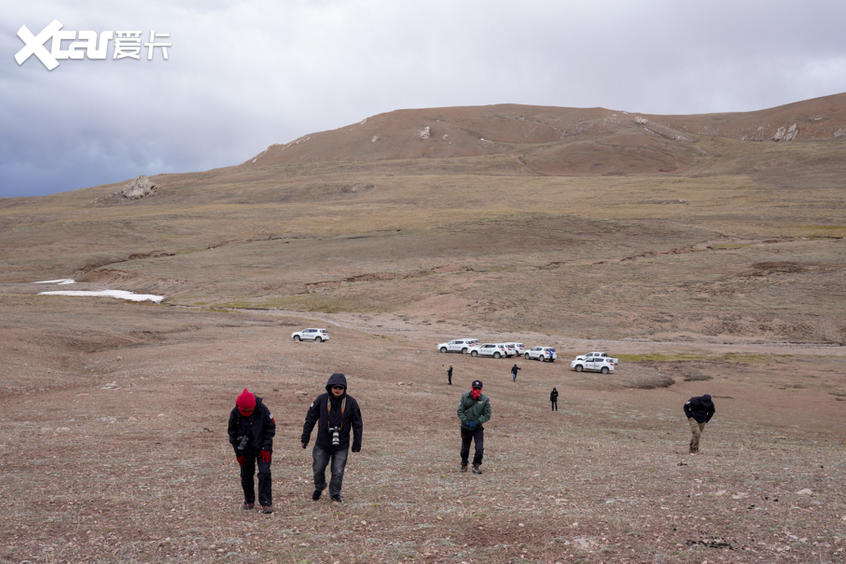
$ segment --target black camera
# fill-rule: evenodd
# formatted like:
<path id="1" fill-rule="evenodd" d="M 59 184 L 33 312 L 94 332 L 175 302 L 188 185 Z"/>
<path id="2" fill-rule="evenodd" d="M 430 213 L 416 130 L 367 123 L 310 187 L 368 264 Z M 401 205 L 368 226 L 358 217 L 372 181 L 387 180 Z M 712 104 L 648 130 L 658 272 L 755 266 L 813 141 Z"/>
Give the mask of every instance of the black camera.
<path id="1" fill-rule="evenodd" d="M 236 449 L 239 452 L 244 452 L 247 448 L 249 441 L 249 435 L 243 435 L 238 438 Z"/>
<path id="2" fill-rule="evenodd" d="M 339 446 L 340 442 L 340 429 L 339 425 L 334 427 L 329 427 L 329 431 L 331 436 L 331 443 L 333 447 Z"/>

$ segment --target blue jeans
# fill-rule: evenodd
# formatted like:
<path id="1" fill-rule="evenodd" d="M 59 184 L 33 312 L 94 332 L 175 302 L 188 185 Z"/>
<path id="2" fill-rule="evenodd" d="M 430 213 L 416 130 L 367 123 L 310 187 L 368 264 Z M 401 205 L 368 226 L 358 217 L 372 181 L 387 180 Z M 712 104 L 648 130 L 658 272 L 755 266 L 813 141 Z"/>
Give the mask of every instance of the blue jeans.
<path id="1" fill-rule="evenodd" d="M 316 491 L 323 491 L 326 487 L 325 470 L 331 459 L 331 478 L 329 484 L 329 490 L 330 496 L 336 496 L 340 495 L 342 486 L 344 471 L 348 454 L 348 449 L 345 449 L 333 451 L 321 448 L 316 443 L 313 449 L 313 464 L 314 486 Z"/>

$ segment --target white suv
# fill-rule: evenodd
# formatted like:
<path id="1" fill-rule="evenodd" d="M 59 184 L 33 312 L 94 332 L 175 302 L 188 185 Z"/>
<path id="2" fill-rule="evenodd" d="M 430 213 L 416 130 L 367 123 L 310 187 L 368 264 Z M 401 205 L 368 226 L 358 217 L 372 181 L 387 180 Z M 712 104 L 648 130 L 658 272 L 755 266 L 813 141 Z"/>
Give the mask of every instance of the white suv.
<path id="1" fill-rule="evenodd" d="M 506 347 L 514 348 L 515 354 L 517 356 L 523 356 L 526 350 L 524 343 L 514 342 L 509 343 L 505 343 Z"/>
<path id="2" fill-rule="evenodd" d="M 326 329 L 322 328 L 309 328 L 292 333 L 291 337 L 295 341 L 312 340 L 316 342 L 328 341 L 330 337 Z"/>
<path id="3" fill-rule="evenodd" d="M 571 362 L 571 369 L 572 369 L 578 372 L 587 371 L 600 372 L 603 374 L 607 374 L 615 370 L 615 366 L 612 360 L 608 357 L 586 355 L 580 356 Z"/>
<path id="4" fill-rule="evenodd" d="M 500 344 L 492 343 L 487 343 L 483 344 L 479 344 L 475 345 L 470 348 L 470 354 L 472 357 L 483 356 L 490 356 L 497 359 L 506 357 L 507 355 L 506 349 Z"/>
<path id="5" fill-rule="evenodd" d="M 606 352 L 590 352 L 582 355 L 577 356 L 575 360 L 583 360 L 588 357 L 601 357 L 606 358 L 610 361 L 616 366 L 619 365 L 619 359 L 614 357 L 609 356 Z"/>
<path id="6" fill-rule="evenodd" d="M 498 343 L 505 349 L 507 357 L 519 356 L 519 354 L 514 343 Z"/>
<path id="7" fill-rule="evenodd" d="M 472 346 L 479 344 L 479 340 L 474 338 L 463 338 L 459 339 L 453 339 L 448 342 L 439 344 L 437 345 L 438 351 L 442 353 L 453 352 L 457 352 L 467 354 Z"/>
<path id="8" fill-rule="evenodd" d="M 554 348 L 541 346 L 537 346 L 525 351 L 523 356 L 527 360 L 538 360 L 542 362 L 554 362 L 557 357 Z"/>

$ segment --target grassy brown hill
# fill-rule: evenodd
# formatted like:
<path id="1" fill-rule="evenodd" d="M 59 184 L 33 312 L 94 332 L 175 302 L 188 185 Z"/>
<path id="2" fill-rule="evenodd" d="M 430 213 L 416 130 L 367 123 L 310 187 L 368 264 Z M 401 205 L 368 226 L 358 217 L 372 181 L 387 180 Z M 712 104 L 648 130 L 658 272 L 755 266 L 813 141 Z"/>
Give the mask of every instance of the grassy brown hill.
<path id="1" fill-rule="evenodd" d="M 699 136 L 752 140 L 773 140 L 781 128 L 783 137 L 794 126 L 795 140 L 810 141 L 831 140 L 837 133 L 846 138 L 846 93 L 755 112 L 678 116 L 657 116 L 616 111 L 600 108 L 582 109 L 530 106 L 507 104 L 479 107 L 459 107 L 396 111 L 370 117 L 358 123 L 335 130 L 307 135 L 287 144 L 271 146 L 245 164 L 259 167 L 322 162 L 464 157 L 508 153 L 533 173 L 571 175 L 673 172 L 687 169 L 704 152 L 695 145 Z"/>
<path id="2" fill-rule="evenodd" d="M 690 116 L 653 116 L 603 110 L 508 105 L 395 111 L 275 147 L 240 165 L 198 173 L 153 176 L 158 191 L 138 201 L 121 198 L 122 185 L 103 186 L 41 198 L 9 200 L 0 203 L 3 280 L 20 282 L 69 276 L 91 284 L 115 284 L 166 295 L 168 303 L 243 306 L 314 311 L 395 312 L 432 322 L 447 319 L 516 331 L 533 328 L 585 336 L 652 336 L 701 335 L 844 342 L 846 300 L 842 300 L 846 138 L 836 134 L 846 128 L 846 93 L 756 112 Z M 750 133 L 763 126 L 769 139 L 776 127 L 790 128 L 795 122 L 799 133 L 790 141 L 750 141 Z"/>
<path id="3" fill-rule="evenodd" d="M 842 562 L 846 549 L 845 425 L 846 289 L 846 141 L 841 135 L 846 97 L 839 95 L 758 112 L 701 116 L 649 116 L 608 111 L 512 106 L 400 111 L 274 148 L 248 163 L 201 173 L 155 175 L 150 196 L 129 200 L 121 183 L 38 198 L 0 199 L 0 443 L 4 447 L 0 475 L 0 562 L 88 562 Z M 306 408 L 334 371 L 345 372 L 366 420 L 362 453 L 352 453 L 345 472 L 343 506 L 311 500 L 311 453 L 298 443 Z M 224 429 L 235 397 L 245 385 L 265 399 L 278 424 L 273 453 L 274 515 L 242 510 L 237 466 Z M 494 413 L 486 428 L 484 474 L 460 473 L 455 402 L 473 379 L 483 379 Z M 459 335 L 557 346 L 558 363 L 524 362 L 516 383 L 508 373 L 513 361 L 438 354 L 434 344 Z M 687 454 L 688 427 L 680 409 L 687 397 L 710 393 L 718 406 L 697 456 Z M 162 304 L 41 295 L 40 290 L 107 289 L 163 294 Z M 623 360 L 614 375 L 576 373 L 566 363 L 577 353 L 605 349 Z M 290 332 L 311 325 L 327 326 L 333 338 L 327 343 L 295 343 Z M 751 141 L 762 126 L 768 136 L 795 123 L 800 134 L 790 141 Z M 547 397 L 555 385 L 562 411 L 551 413 Z M 79 280 L 74 286 L 32 283 L 66 277 Z M 454 386 L 446 385 L 447 364 L 455 365 Z"/>

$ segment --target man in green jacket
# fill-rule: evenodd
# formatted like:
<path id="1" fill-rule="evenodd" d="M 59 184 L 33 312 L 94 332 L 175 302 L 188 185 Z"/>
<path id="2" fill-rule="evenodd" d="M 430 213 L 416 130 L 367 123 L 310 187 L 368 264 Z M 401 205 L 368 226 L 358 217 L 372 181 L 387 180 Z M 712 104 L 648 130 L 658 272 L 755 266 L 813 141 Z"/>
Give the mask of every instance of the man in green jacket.
<path id="1" fill-rule="evenodd" d="M 460 454 L 461 458 L 461 472 L 467 472 L 470 444 L 472 440 L 475 444 L 475 452 L 473 462 L 473 474 L 482 474 L 481 466 L 484 450 L 484 431 L 483 424 L 491 418 L 491 408 L 489 398 L 482 393 L 483 383 L 478 380 L 474 380 L 471 385 L 471 391 L 464 393 L 460 400 L 457 412 L 461 425 L 461 435 L 462 441 Z"/>

